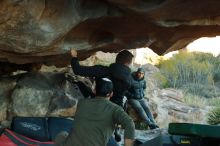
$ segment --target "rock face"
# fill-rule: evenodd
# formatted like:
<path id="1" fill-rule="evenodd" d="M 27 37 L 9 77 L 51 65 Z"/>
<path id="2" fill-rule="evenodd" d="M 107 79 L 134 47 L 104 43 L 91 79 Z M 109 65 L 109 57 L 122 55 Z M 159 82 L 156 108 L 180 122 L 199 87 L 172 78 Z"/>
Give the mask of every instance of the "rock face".
<path id="1" fill-rule="evenodd" d="M 69 117 L 75 115 L 76 106 L 79 99 L 84 98 L 82 94 L 77 85 L 67 78 L 64 73 L 50 73 L 43 72 L 39 73 L 27 73 L 18 75 L 11 77 L 0 77 L 0 109 L 1 107 L 0 116 L 0 125 L 6 121 L 10 121 L 14 116 L 48 117 L 49 116 L 67 116 Z M 88 85 L 88 83 L 85 83 L 89 80 L 84 79 L 85 84 Z M 79 79 L 76 80 L 79 81 Z"/>
<path id="2" fill-rule="evenodd" d="M 80 81 L 91 88 L 93 88 L 93 85 L 88 79 L 80 77 L 75 78 L 71 78 L 65 73 L 33 72 L 31 73 L 26 73 L 8 77 L 1 77 L 0 80 L 0 127 L 3 126 L 10 125 L 9 123 L 14 116 L 40 117 L 59 116 L 72 117 L 75 113 L 78 100 L 84 97 L 80 90 L 75 81 Z M 149 86 L 147 86 L 146 96 L 149 98 L 149 101 L 146 100 L 150 108 L 152 113 L 156 119 L 157 123 L 162 127 L 167 127 L 169 122 L 183 122 L 206 123 L 206 116 L 208 109 L 203 108 L 203 109 L 188 106 L 182 101 L 183 95 L 180 91 L 173 89 L 164 89 L 162 90 L 158 88 L 153 79 L 153 72 L 157 72 L 157 69 L 151 66 L 147 65 L 143 67 L 148 75 L 146 78 Z M 140 117 L 136 114 L 135 110 L 128 105 L 128 112 L 132 118 L 136 121 L 141 121 Z"/>
<path id="3" fill-rule="evenodd" d="M 116 52 L 122 49 L 128 49 L 142 47 L 149 47 L 159 54 L 183 48 L 187 44 L 200 37 L 207 36 L 214 36 L 219 35 L 220 29 L 219 23 L 220 23 L 220 0 L 205 1 L 191 0 L 187 1 L 183 0 L 150 0 L 146 1 L 140 0 L 97 0 L 93 1 L 87 0 L 39 0 L 35 1 L 19 0 L 2 0 L 0 4 L 0 60 L 1 68 L 0 72 L 11 72 L 21 66 L 16 66 L 25 64 L 32 67 L 36 65 L 43 64 L 49 65 L 64 66 L 68 64 L 70 57 L 67 51 L 71 48 L 75 48 L 80 51 L 79 55 L 81 59 L 89 56 L 94 52 L 101 50 L 105 52 Z"/>

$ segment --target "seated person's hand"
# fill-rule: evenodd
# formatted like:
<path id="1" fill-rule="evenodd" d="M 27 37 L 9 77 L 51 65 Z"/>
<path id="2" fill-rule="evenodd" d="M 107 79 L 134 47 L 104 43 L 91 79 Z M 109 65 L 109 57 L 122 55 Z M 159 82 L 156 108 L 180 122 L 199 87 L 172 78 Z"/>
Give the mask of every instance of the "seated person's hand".
<path id="1" fill-rule="evenodd" d="M 77 51 L 75 49 L 71 49 L 71 56 L 73 57 L 77 57 Z"/>

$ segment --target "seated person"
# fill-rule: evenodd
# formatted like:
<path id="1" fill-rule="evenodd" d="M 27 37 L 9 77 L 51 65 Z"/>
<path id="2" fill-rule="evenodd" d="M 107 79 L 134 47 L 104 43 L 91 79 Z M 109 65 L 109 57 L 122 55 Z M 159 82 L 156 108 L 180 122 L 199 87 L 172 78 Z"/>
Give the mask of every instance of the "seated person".
<path id="1" fill-rule="evenodd" d="M 134 132 L 135 128 L 132 120 L 123 109 L 123 108 L 115 104 L 109 100 L 113 93 L 113 85 L 111 81 L 107 78 L 102 78 L 96 81 L 96 97 L 92 99 L 84 99 L 80 100 L 77 106 L 77 109 L 75 114 L 74 127 L 70 133 L 65 140 L 62 141 L 56 140 L 60 138 L 55 139 L 57 146 L 105 146 L 111 137 L 117 123 L 121 124 L 123 128 L 125 128 L 124 136 L 125 138 L 125 146 L 133 146 Z"/>
<path id="2" fill-rule="evenodd" d="M 145 74 L 143 68 L 138 68 L 138 70 L 137 71 L 132 73 L 132 76 L 134 80 L 133 83 L 130 88 L 126 93 L 126 97 L 128 98 L 128 103 L 136 110 L 138 114 L 150 128 L 151 129 L 159 128 L 156 124 L 148 106 L 144 99 L 145 94 L 144 93 L 144 92 L 146 88 L 146 81 L 144 80 Z"/>

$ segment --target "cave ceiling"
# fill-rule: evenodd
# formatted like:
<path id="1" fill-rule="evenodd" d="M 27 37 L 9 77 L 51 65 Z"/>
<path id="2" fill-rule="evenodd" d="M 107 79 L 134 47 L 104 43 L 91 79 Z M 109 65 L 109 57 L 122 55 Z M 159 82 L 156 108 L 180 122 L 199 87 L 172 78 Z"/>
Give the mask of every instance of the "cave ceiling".
<path id="1" fill-rule="evenodd" d="M 165 53 L 183 48 L 191 42 L 201 37 L 211 37 L 220 35 L 220 0 L 0 0 L 0 60 L 1 70 L 5 66 L 12 66 L 19 69 L 19 65 L 25 65 L 30 66 L 34 64 L 38 64 L 55 65 L 59 67 L 69 64 L 70 56 L 68 51 L 72 48 L 78 50 L 80 59 L 84 59 L 97 51 L 101 50 L 105 52 L 117 52 L 123 49 L 131 49 L 143 47 L 149 47 L 155 52 L 160 55 Z"/>

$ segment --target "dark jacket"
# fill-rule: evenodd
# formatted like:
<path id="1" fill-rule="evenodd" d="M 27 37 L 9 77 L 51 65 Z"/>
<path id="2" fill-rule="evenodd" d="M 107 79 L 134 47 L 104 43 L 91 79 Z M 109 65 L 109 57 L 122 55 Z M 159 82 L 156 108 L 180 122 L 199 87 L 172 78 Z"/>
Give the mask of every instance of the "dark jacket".
<path id="1" fill-rule="evenodd" d="M 102 77 L 107 77 L 111 79 L 113 83 L 114 88 L 113 91 L 113 96 L 111 99 L 111 101 L 121 106 L 122 106 L 123 101 L 123 97 L 125 92 L 131 85 L 133 79 L 131 75 L 131 71 L 130 68 L 125 65 L 117 63 L 114 63 L 109 66 L 96 65 L 92 66 L 81 66 L 79 63 L 77 58 L 72 58 L 71 63 L 72 68 L 74 73 L 77 75 L 79 75 L 89 77 L 95 77 L 95 79 L 104 78 Z"/>
<path id="2" fill-rule="evenodd" d="M 140 79 L 137 78 L 135 74 L 137 73 L 135 72 L 131 74 L 133 75 L 132 76 L 134 80 L 133 81 L 131 86 L 128 91 L 126 91 L 125 95 L 126 95 L 128 99 L 140 99 L 144 98 L 145 94 L 144 94 L 146 87 L 146 82 L 144 78 Z"/>

